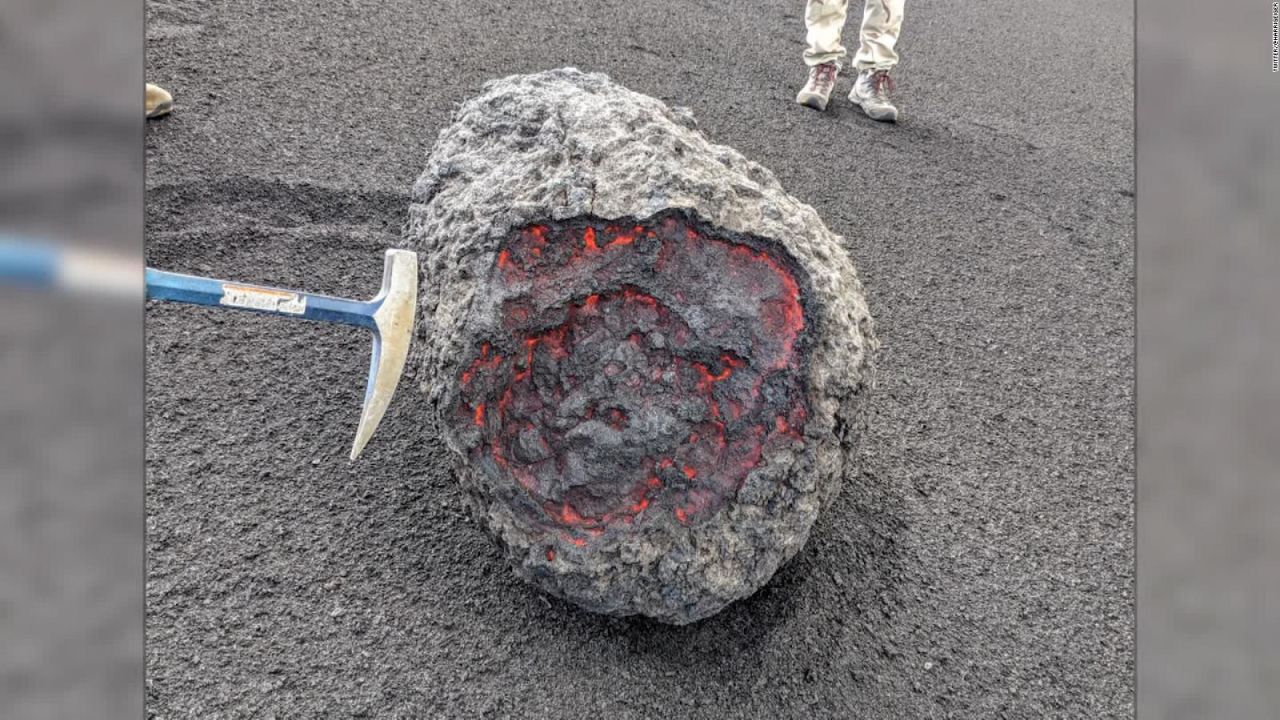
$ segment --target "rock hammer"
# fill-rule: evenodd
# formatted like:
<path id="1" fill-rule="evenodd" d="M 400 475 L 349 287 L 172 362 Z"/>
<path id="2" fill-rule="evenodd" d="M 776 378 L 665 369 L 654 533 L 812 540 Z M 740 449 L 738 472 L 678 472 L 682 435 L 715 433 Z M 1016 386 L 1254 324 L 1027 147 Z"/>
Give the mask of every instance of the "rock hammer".
<path id="1" fill-rule="evenodd" d="M 141 278 L 146 299 L 194 304 L 368 328 L 373 334 L 370 368 L 360 418 L 349 459 L 357 459 L 386 412 L 404 369 L 413 334 L 417 300 L 418 268 L 416 252 L 391 248 L 385 252 L 384 272 L 380 291 L 370 300 L 356 300 L 170 272 L 146 267 L 138 278 L 139 265 L 124 258 L 89 251 L 55 247 L 43 243 L 0 235 L 0 284 L 21 285 L 57 290 L 135 296 Z"/>

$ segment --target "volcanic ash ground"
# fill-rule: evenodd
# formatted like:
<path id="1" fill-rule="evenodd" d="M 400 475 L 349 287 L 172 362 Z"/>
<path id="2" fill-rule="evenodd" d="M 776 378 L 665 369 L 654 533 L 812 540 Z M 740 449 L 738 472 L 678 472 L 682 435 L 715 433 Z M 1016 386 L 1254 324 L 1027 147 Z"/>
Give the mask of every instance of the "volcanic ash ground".
<path id="1" fill-rule="evenodd" d="M 688 113 L 614 84 L 604 75 L 564 69 L 491 81 L 443 130 L 413 191 L 408 242 L 424 258 L 422 342 L 423 386 L 477 514 L 502 545 L 518 577 L 592 611 L 616 615 L 641 614 L 678 625 L 704 618 L 758 589 L 803 546 L 822 507 L 833 499 L 853 459 L 876 343 L 858 275 L 840 241 L 809 206 L 786 194 L 772 174 L 730 148 L 708 142 Z"/>

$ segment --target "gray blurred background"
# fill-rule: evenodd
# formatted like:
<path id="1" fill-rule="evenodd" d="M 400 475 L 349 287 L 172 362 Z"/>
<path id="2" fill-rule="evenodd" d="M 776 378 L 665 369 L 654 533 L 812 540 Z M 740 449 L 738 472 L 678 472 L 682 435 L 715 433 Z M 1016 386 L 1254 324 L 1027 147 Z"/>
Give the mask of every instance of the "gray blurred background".
<path id="1" fill-rule="evenodd" d="M 1280 718 L 1280 580 L 1275 559 L 1280 542 L 1279 425 L 1280 373 L 1273 355 L 1280 341 L 1276 285 L 1280 142 L 1276 128 L 1280 75 L 1271 72 L 1271 3 L 1230 1 L 1212 6 L 1142 0 L 1137 3 L 1139 452 L 1138 525 L 1139 716 L 1146 718 Z M 142 713 L 142 330 L 140 309 L 4 291 L 0 293 L 0 716 L 7 718 L 141 717 Z M 5 0 L 0 15 L 0 231 L 18 230 L 55 242 L 109 246 L 140 255 L 142 215 L 142 4 L 131 0 Z"/>
<path id="2" fill-rule="evenodd" d="M 142 716 L 143 573 L 142 382 L 143 315 L 138 305 L 0 289 L 0 717 L 10 720 L 33 718 L 137 718 Z M 19 234 L 38 242 L 120 252 L 140 260 L 142 239 L 142 4 L 134 0 L 5 0 L 0 5 L 0 236 Z"/>
<path id="3" fill-rule="evenodd" d="M 1280 345 L 1280 205 L 1280 73 L 1271 72 L 1271 2 L 1234 0 L 1214 5 L 1139 0 L 1137 17 L 1138 367 L 1138 690 L 1141 718 L 1280 718 L 1280 437 L 1280 368 L 1275 355 Z"/>

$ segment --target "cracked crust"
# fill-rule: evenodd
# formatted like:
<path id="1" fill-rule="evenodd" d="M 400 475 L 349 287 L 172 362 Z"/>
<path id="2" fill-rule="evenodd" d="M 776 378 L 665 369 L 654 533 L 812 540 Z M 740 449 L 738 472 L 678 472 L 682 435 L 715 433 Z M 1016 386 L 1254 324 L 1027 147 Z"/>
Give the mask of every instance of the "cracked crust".
<path id="1" fill-rule="evenodd" d="M 594 611 L 618 615 L 643 614 L 677 625 L 698 620 L 755 591 L 803 546 L 820 509 L 833 498 L 851 461 L 864 399 L 872 383 L 871 356 L 877 344 L 860 283 L 840 237 L 828 230 L 813 209 L 787 194 L 769 171 L 727 147 L 707 142 L 688 113 L 618 86 L 605 77 L 569 68 L 487 82 L 481 95 L 463 104 L 451 124 L 441 132 L 426 168 L 414 185 L 407 241 L 425 260 L 421 296 L 423 385 L 477 512 L 504 547 L 516 574 L 539 587 Z M 785 253 L 803 278 L 809 357 L 803 369 L 808 411 L 802 450 L 767 455 L 715 515 L 696 524 L 656 523 L 634 532 L 610 532 L 598 543 L 550 547 L 468 454 L 472 447 L 453 422 L 463 364 L 473 358 L 478 339 L 494 327 L 492 272 L 503 244 L 522 227 L 585 217 L 642 222 L 676 211 L 728 238 L 751 238 Z"/>

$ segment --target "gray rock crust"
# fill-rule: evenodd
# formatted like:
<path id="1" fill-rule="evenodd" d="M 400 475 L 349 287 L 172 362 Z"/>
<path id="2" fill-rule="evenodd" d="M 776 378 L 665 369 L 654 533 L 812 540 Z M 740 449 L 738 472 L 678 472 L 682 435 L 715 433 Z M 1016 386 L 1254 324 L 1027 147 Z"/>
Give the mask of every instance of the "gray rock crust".
<path id="1" fill-rule="evenodd" d="M 877 344 L 860 281 L 840 238 L 825 226 L 814 209 L 787 194 L 772 173 L 732 149 L 706 140 L 689 112 L 623 88 L 603 76 L 567 68 L 487 82 L 481 95 L 462 104 L 451 124 L 442 131 L 414 188 L 406 241 L 423 259 L 422 324 L 416 353 L 436 423 L 457 460 L 459 481 L 470 491 L 477 515 L 502 544 L 516 574 L 545 590 L 594 611 L 617 615 L 643 614 L 676 625 L 696 621 L 757 590 L 804 545 L 820 510 L 833 499 L 851 465 L 873 376 L 872 356 Z M 806 382 L 809 411 L 802 450 L 762 459 L 733 498 L 712 517 L 694 526 L 655 522 L 628 532 L 612 532 L 582 547 L 561 543 L 520 519 L 467 457 L 472 442 L 450 421 L 459 397 L 458 379 L 480 336 L 492 330 L 492 318 L 480 311 L 499 246 L 519 227 L 586 216 L 640 220 L 680 208 L 710 226 L 764 240 L 785 252 L 807 276 L 805 305 L 812 322 Z"/>

